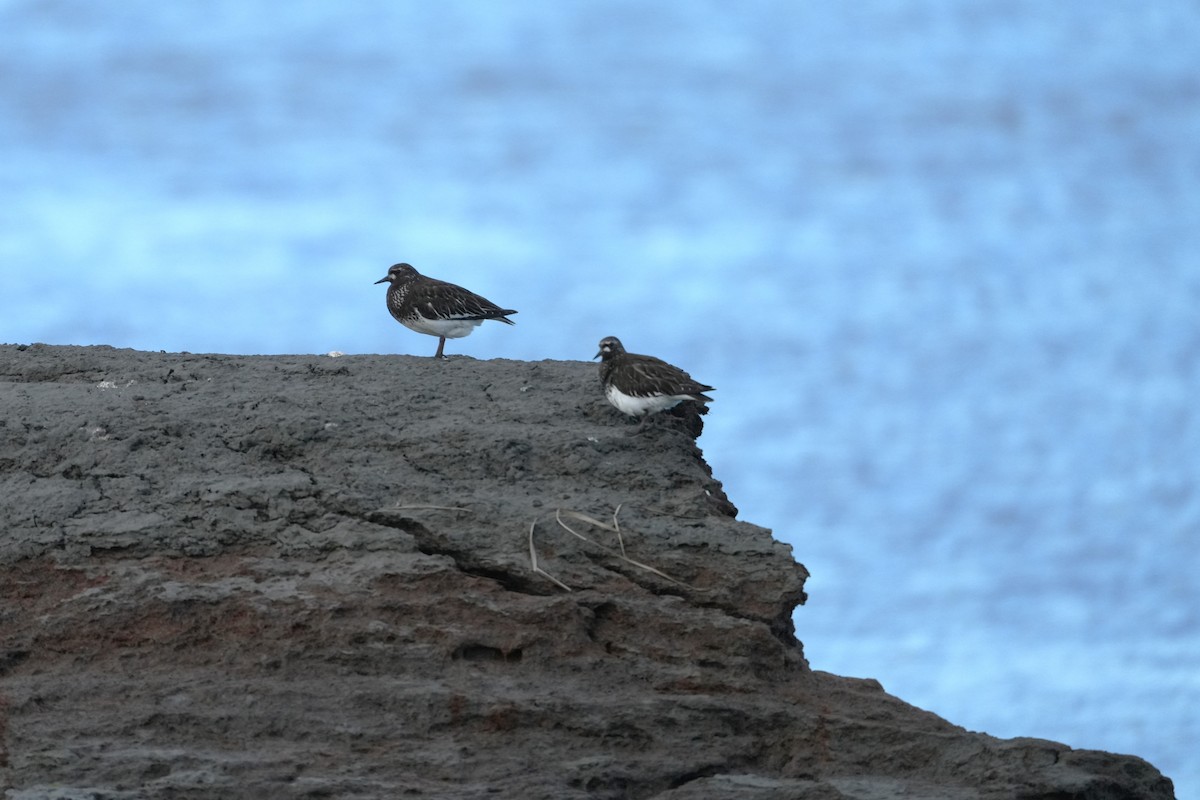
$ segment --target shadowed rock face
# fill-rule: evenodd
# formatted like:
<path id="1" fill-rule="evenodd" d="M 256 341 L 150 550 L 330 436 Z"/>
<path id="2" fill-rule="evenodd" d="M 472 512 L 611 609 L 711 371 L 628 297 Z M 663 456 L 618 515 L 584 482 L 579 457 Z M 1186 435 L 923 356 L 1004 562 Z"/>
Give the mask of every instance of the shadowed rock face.
<path id="1" fill-rule="evenodd" d="M 1036 740 L 1001 740 L 968 732 L 884 693 L 877 683 L 810 671 L 790 625 L 807 573 L 767 530 L 739 521 L 680 420 L 665 417 L 640 435 L 601 398 L 594 364 L 371 356 L 245 357 L 146 353 L 99 348 L 3 346 L 0 355 L 0 780 L 12 798 L 290 797 L 753 798 L 1171 798 L 1172 784 L 1144 761 Z"/>

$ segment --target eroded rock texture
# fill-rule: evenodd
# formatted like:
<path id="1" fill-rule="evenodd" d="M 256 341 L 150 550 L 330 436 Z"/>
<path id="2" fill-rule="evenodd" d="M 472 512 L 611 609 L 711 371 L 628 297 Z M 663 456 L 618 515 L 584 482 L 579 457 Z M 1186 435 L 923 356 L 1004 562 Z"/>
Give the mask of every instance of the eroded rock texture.
<path id="1" fill-rule="evenodd" d="M 876 683 L 811 672 L 792 633 L 791 611 L 803 598 L 805 571 L 767 530 L 740 521 L 678 419 L 630 437 L 630 426 L 599 394 L 594 364 L 373 356 L 234 357 L 37 346 L 3 346 L 0 355 L 0 780 L 10 798 L 407 797 L 856 799 L 893 798 L 1170 798 L 1171 783 L 1140 759 L 970 733 L 886 694 Z M 531 569 L 530 534 L 541 570 Z"/>

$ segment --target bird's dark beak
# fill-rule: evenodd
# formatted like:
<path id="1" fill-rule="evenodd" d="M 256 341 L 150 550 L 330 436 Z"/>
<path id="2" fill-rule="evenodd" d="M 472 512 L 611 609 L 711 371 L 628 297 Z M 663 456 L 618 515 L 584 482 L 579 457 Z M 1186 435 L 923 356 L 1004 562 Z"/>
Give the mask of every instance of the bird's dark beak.
<path id="1" fill-rule="evenodd" d="M 377 284 L 381 283 L 386 282 L 390 279 L 386 276 L 375 282 L 373 283 Z"/>
<path id="2" fill-rule="evenodd" d="M 603 351 L 599 351 L 593 358 L 593 360 L 599 358 L 603 355 Z"/>

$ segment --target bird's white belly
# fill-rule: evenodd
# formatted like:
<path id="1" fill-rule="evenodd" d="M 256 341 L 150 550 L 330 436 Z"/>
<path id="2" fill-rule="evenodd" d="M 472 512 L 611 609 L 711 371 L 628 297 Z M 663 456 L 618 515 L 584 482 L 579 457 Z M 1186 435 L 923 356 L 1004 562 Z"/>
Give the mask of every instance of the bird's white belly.
<path id="1" fill-rule="evenodd" d="M 612 386 L 608 386 L 605 393 L 610 403 L 623 413 L 633 416 L 639 416 L 671 408 L 679 404 L 684 398 L 672 396 L 660 395 L 645 397 L 639 397 L 626 394 Z"/>
<path id="2" fill-rule="evenodd" d="M 457 319 L 429 319 L 419 316 L 415 316 L 403 322 L 408 328 L 417 332 L 440 337 L 453 338 L 460 338 L 468 335 L 481 324 L 483 320 Z"/>

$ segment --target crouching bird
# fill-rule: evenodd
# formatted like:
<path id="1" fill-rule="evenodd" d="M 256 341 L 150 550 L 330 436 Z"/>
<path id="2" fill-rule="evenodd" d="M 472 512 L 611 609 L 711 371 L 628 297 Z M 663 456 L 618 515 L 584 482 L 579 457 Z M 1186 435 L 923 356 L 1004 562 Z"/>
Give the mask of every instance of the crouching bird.
<path id="1" fill-rule="evenodd" d="M 601 340 L 596 358 L 600 358 L 600 376 L 606 398 L 612 405 L 625 414 L 642 418 L 635 432 L 640 432 L 651 414 L 670 409 L 685 401 L 692 401 L 699 404 L 698 414 L 707 413 L 707 403 L 713 400 L 703 393 L 715 388 L 698 382 L 683 370 L 655 357 L 627 352 L 618 338 L 610 336 Z M 693 435 L 698 435 L 698 425 L 692 424 Z M 701 422 L 697 416 L 695 423 Z"/>

